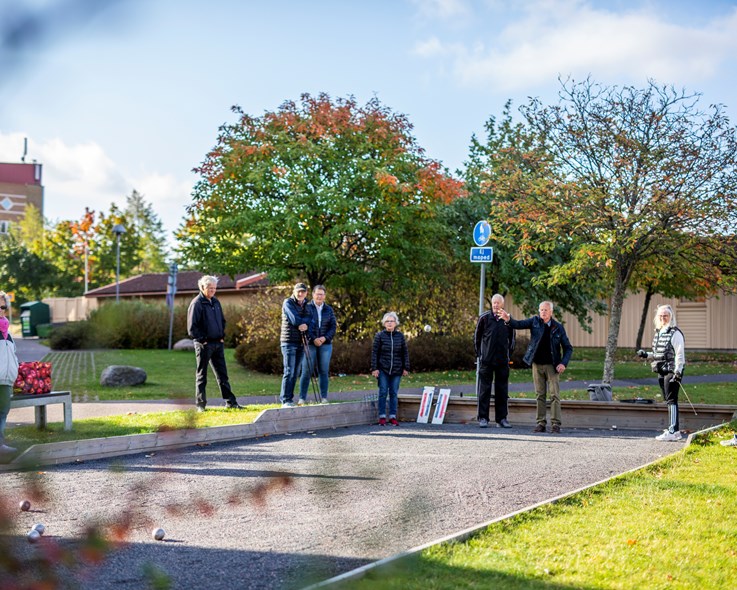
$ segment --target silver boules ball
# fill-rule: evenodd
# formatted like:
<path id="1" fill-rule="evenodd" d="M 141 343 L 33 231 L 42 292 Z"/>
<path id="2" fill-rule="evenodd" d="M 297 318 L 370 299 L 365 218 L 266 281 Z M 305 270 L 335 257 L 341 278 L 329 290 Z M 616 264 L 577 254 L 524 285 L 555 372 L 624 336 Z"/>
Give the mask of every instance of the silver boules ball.
<path id="1" fill-rule="evenodd" d="M 160 541 L 164 539 L 165 535 L 165 532 L 163 528 L 157 528 L 152 530 L 152 537 L 156 540 Z"/>
<path id="2" fill-rule="evenodd" d="M 36 531 L 42 536 L 45 532 L 46 528 L 44 524 L 40 523 L 35 523 L 37 524 L 34 524 L 31 530 L 35 530 Z"/>
<path id="3" fill-rule="evenodd" d="M 431 332 L 432 329 L 431 325 L 427 324 L 424 327 L 424 331 L 427 332 Z"/>
<path id="4" fill-rule="evenodd" d="M 27 538 L 28 542 L 32 544 L 36 543 L 40 540 L 41 536 L 41 535 L 36 529 L 32 530 L 28 533 Z"/>
<path id="5" fill-rule="evenodd" d="M 19 505 L 21 511 L 29 511 L 31 507 L 31 504 L 29 500 L 22 500 Z"/>

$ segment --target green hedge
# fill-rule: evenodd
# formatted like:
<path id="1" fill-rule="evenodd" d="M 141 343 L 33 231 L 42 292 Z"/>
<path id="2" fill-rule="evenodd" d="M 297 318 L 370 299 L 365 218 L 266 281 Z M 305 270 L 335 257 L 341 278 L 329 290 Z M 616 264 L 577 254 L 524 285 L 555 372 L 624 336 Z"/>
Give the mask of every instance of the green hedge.
<path id="1" fill-rule="evenodd" d="M 419 372 L 449 370 L 475 370 L 475 360 L 472 336 L 448 336 L 424 334 L 408 341 L 411 368 L 413 372 Z M 283 365 L 279 340 L 273 337 L 240 344 L 235 350 L 235 358 L 243 366 L 255 371 L 271 374 L 281 374 Z M 332 374 L 365 374 L 369 372 L 373 339 L 364 339 L 348 342 L 337 339 L 334 343 L 330 368 Z M 523 367 L 522 358 L 529 339 L 518 335 L 516 348 L 512 358 L 513 367 Z"/>

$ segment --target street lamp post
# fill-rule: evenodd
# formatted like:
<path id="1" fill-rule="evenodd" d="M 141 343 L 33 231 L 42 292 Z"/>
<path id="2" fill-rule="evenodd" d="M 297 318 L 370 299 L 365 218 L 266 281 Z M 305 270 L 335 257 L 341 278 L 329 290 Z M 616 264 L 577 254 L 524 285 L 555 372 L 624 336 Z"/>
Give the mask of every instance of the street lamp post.
<path id="1" fill-rule="evenodd" d="M 120 271 L 120 240 L 122 234 L 126 233 L 126 230 L 124 226 L 120 224 L 116 224 L 113 228 L 112 232 L 116 235 L 117 241 L 116 270 L 116 303 L 120 302 L 119 301 L 119 293 Z"/>

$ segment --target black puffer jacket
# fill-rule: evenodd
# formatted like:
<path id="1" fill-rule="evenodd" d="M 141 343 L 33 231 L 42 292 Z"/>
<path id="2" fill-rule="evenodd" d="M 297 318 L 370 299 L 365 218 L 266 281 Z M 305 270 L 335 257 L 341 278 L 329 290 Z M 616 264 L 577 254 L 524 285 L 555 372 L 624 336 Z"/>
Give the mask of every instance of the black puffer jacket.
<path id="1" fill-rule="evenodd" d="M 409 371 L 410 367 L 409 360 L 409 354 L 404 335 L 400 332 L 396 330 L 390 332 L 386 330 L 376 333 L 373 344 L 371 363 L 371 371 L 379 370 L 390 375 L 402 375 L 404 370 Z"/>

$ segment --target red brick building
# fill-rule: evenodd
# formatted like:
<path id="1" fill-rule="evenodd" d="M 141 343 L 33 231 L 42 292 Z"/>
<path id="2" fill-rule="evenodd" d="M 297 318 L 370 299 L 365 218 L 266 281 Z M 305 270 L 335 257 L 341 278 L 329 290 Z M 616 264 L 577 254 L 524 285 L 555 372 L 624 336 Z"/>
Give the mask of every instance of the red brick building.
<path id="1" fill-rule="evenodd" d="M 9 227 L 24 217 L 26 206 L 33 204 L 43 215 L 44 191 L 42 183 L 42 165 L 37 163 L 0 163 L 0 234 L 8 233 Z"/>

